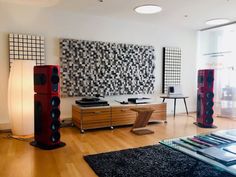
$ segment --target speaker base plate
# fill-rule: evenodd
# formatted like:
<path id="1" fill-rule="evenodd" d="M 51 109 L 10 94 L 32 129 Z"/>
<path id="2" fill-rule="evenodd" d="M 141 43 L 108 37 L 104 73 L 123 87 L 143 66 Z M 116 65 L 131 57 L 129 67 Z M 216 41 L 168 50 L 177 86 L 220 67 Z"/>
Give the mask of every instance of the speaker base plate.
<path id="1" fill-rule="evenodd" d="M 46 145 L 36 142 L 37 141 L 34 141 L 30 142 L 30 146 L 31 145 L 35 147 L 37 147 L 44 150 L 51 150 L 63 147 L 66 145 L 64 142 L 57 143 L 59 144 L 52 145 L 48 146 L 50 145 Z"/>
<path id="2" fill-rule="evenodd" d="M 196 122 L 192 123 L 201 128 L 216 128 L 218 127 L 214 125 L 210 126 L 206 126 L 201 124 L 201 123 Z"/>

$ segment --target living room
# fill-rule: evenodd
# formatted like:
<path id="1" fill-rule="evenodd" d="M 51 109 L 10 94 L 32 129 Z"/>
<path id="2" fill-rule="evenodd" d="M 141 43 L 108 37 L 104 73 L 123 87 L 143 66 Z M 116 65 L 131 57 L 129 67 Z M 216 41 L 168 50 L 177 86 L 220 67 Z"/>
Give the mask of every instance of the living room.
<path id="1" fill-rule="evenodd" d="M 235 128 L 236 124 L 233 118 L 235 108 L 224 102 L 231 110 L 230 114 L 226 112 L 227 116 L 219 116 L 222 112 L 220 90 L 225 86 L 221 80 L 225 80 L 234 86 L 234 80 L 229 76 L 233 75 L 231 59 L 226 64 L 223 59 L 234 56 L 235 49 L 233 43 L 227 41 L 235 37 L 235 33 L 226 36 L 227 40 L 222 40 L 221 36 L 229 31 L 234 31 L 235 27 L 234 23 L 236 16 L 234 8 L 236 4 L 233 0 L 218 0 L 196 1 L 178 0 L 174 2 L 167 0 L 133 1 L 97 0 L 70 0 L 16 1 L 7 2 L 0 0 L 0 16 L 1 20 L 0 35 L 0 67 L 0 71 L 2 83 L 0 87 L 0 96 L 1 100 L 0 107 L 0 152 L 1 156 L 0 163 L 0 176 L 116 176 L 163 176 L 164 172 L 159 174 L 143 169 L 138 165 L 132 170 L 121 171 L 121 167 L 115 166 L 120 163 L 112 164 L 103 160 L 95 163 L 110 164 L 111 171 L 99 172 L 84 160 L 84 156 L 102 153 L 156 145 L 162 140 L 196 135 L 210 132 Z M 63 58 L 63 51 L 68 50 L 62 47 L 62 42 L 69 43 L 85 41 L 92 45 L 104 45 L 108 44 L 116 46 L 123 43 L 127 46 L 150 47 L 154 49 L 151 53 L 154 58 L 150 67 L 155 69 L 147 75 L 155 77 L 147 87 L 148 91 L 140 89 L 142 85 L 138 85 L 138 92 L 131 89 L 126 92 L 119 90 L 115 94 L 113 87 L 101 92 L 101 86 L 93 94 L 78 90 L 82 88 L 90 88 L 86 85 L 75 85 L 79 88 L 69 89 L 67 84 L 78 78 L 76 74 L 81 73 L 80 67 L 72 69 L 73 73 L 66 83 L 61 82 L 60 105 L 61 135 L 60 140 L 67 145 L 57 149 L 45 150 L 29 145 L 33 138 L 18 137 L 12 136 L 12 120 L 10 120 L 9 105 L 15 106 L 14 99 L 9 101 L 9 80 L 16 54 L 15 48 L 11 49 L 11 42 L 15 42 L 15 34 L 20 40 L 20 35 L 26 35 L 32 38 L 40 36 L 42 44 L 40 63 L 48 65 L 58 65 L 61 70 L 60 80 L 67 78 L 62 74 L 66 74 L 65 69 L 73 68 L 75 63 L 71 62 L 68 58 Z M 94 96 L 99 93 L 103 97 L 99 99 L 108 101 L 111 110 L 108 114 L 112 114 L 112 108 L 122 107 L 135 109 L 132 104 L 123 105 L 118 102 L 127 102 L 129 98 L 138 98 L 147 97 L 154 101 L 156 105 L 155 109 L 162 109 L 163 114 L 158 115 L 162 121 L 148 124 L 147 128 L 155 133 L 143 135 L 136 135 L 131 131 L 137 114 L 131 109 L 133 124 L 126 123 L 113 126 L 112 117 L 109 125 L 96 128 L 81 128 L 81 124 L 76 125 L 76 121 L 73 117 L 72 105 L 76 105 L 75 101 L 88 96 Z M 197 119 L 198 69 L 215 69 L 214 89 L 215 93 L 214 101 L 220 101 L 214 105 L 214 127 L 202 128 L 193 124 Z M 164 57 L 167 62 L 163 48 L 168 49 L 178 49 L 181 53 L 181 69 L 178 73 L 181 92 L 186 98 L 186 105 L 181 99 L 177 99 L 175 107 L 173 99 L 166 99 L 164 103 L 161 96 L 166 93 L 162 92 L 169 84 L 165 84 L 164 68 Z M 138 6 L 152 4 L 162 9 L 159 13 L 151 14 L 141 14 L 136 12 Z M 206 21 L 220 18 L 225 18 L 231 20 L 211 26 L 207 25 Z M 192 176 L 185 171 L 177 173 L 180 176 Z M 217 67 L 211 58 L 219 57 Z M 229 70 L 223 75 L 222 65 Z M 155 166 L 148 164 L 146 169 L 151 170 Z M 169 176 L 176 176 L 177 172 L 169 172 Z M 163 170 L 172 167 L 167 163 Z M 122 68 L 127 68 L 126 63 L 121 63 Z M 184 163 L 177 159 L 179 164 L 178 168 Z M 127 79 L 121 77 L 121 80 L 124 84 Z M 34 113 L 30 119 L 34 122 Z M 158 107 L 163 104 L 167 107 Z M 191 171 L 191 165 L 187 167 Z M 217 171 L 213 167 L 212 171 Z M 97 110 L 93 113 L 98 114 Z M 114 76 L 116 80 L 118 76 Z"/>

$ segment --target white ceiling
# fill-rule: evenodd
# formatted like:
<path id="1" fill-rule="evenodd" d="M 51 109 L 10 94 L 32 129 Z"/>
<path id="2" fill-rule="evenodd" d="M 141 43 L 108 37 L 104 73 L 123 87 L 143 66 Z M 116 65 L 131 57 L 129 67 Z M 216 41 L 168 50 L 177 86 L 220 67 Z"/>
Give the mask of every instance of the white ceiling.
<path id="1" fill-rule="evenodd" d="M 228 18 L 233 21 L 236 21 L 236 0 L 103 0 L 103 2 L 99 2 L 99 0 L 61 0 L 61 2 L 54 8 L 58 8 L 88 15 L 103 16 L 111 18 L 118 18 L 124 20 L 130 20 L 135 21 L 155 24 L 166 23 L 183 26 L 192 29 L 199 29 L 206 28 L 205 21 L 209 19 L 218 18 Z M 156 4 L 162 7 L 163 11 L 160 13 L 152 15 L 143 15 L 137 14 L 132 10 L 137 6 L 144 4 Z"/>
<path id="2" fill-rule="evenodd" d="M 210 26 L 205 25 L 205 21 L 210 19 L 219 18 L 227 18 L 232 21 L 236 21 L 236 0 L 0 0 L 0 2 L 21 2 L 21 4 L 29 4 L 29 2 L 33 2 L 37 7 L 39 3 L 44 2 L 46 4 L 51 5 L 55 2 L 60 1 L 54 6 L 50 8 L 54 8 L 52 9 L 71 11 L 75 13 L 86 15 L 95 16 L 102 16 L 107 18 L 123 20 L 137 22 L 154 24 L 155 25 L 160 25 L 167 24 L 197 30 L 207 28 Z M 161 6 L 163 10 L 159 13 L 150 15 L 145 15 L 137 14 L 134 10 L 135 7 L 145 4 L 155 4 Z"/>

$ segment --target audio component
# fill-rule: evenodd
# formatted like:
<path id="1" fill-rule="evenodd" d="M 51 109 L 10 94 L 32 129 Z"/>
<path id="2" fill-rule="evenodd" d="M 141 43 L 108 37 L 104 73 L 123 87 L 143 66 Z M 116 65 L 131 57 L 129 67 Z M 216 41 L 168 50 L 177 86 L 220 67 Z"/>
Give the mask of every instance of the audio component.
<path id="1" fill-rule="evenodd" d="M 97 96 L 95 97 L 83 97 L 82 99 L 78 100 L 77 100 L 74 102 L 82 107 L 92 107 L 96 106 L 94 107 L 101 106 L 109 106 L 108 102 L 104 100 L 100 100 L 99 95 L 97 98 Z"/>
<path id="2" fill-rule="evenodd" d="M 34 66 L 34 91 L 36 92 L 34 98 L 34 131 L 35 129 L 34 135 L 35 141 L 30 144 L 37 147 L 43 149 L 53 149 L 65 146 L 65 143 L 60 141 L 60 91 L 59 66 L 55 65 L 45 65 L 41 66 Z"/>
<path id="3" fill-rule="evenodd" d="M 214 70 L 210 69 L 206 69 L 208 70 L 199 70 L 198 73 L 198 81 L 197 100 L 197 120 L 196 124 L 201 127 L 206 128 L 215 128 L 215 126 L 213 126 L 213 121 L 214 123 L 213 116 L 214 113 L 213 108 L 214 103 L 213 101 L 214 95 L 213 91 L 214 87 Z"/>

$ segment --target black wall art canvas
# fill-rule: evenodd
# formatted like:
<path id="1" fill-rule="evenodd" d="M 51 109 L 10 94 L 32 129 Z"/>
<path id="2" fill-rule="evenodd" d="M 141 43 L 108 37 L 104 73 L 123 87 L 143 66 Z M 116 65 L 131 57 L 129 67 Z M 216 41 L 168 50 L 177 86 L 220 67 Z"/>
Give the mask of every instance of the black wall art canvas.
<path id="1" fill-rule="evenodd" d="M 180 48 L 168 47 L 164 47 L 163 50 L 163 66 L 162 89 L 162 93 L 167 93 L 167 87 L 170 85 L 180 85 L 181 81 L 181 50 Z"/>
<path id="2" fill-rule="evenodd" d="M 129 44 L 123 44 L 106 42 L 92 41 L 65 39 L 61 39 L 60 42 L 61 77 L 62 81 L 61 90 L 63 96 L 91 96 L 98 94 L 106 96 L 113 95 L 130 94 L 153 93 L 154 89 L 155 76 L 154 75 L 155 63 L 154 47 Z"/>

